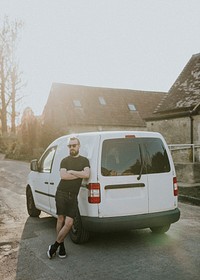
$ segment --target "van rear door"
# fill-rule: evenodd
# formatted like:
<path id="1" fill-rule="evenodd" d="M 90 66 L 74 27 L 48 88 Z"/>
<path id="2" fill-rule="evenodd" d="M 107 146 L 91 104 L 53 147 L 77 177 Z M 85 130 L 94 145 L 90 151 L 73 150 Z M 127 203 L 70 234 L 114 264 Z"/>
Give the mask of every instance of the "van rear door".
<path id="1" fill-rule="evenodd" d="M 99 217 L 108 217 L 132 215 L 148 213 L 148 186 L 147 175 L 145 171 L 143 159 L 143 153 L 139 138 L 135 138 L 134 136 L 121 136 L 111 139 L 102 134 L 100 161 L 98 171 L 98 176 L 101 189 L 101 202 L 99 205 Z"/>
<path id="2" fill-rule="evenodd" d="M 157 138 L 146 138 L 144 142 L 144 148 L 146 152 L 146 164 L 148 176 L 149 196 L 149 213 L 163 211 L 174 209 L 175 205 L 174 204 L 175 200 L 173 190 L 173 178 L 175 175 L 174 167 L 173 164 L 172 159 L 167 146 L 163 139 Z"/>

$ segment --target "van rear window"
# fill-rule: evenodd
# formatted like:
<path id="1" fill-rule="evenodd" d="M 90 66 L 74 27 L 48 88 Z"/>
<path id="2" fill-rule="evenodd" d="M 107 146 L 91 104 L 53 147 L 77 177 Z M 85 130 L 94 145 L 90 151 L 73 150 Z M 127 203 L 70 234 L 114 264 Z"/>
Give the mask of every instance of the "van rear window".
<path id="1" fill-rule="evenodd" d="M 151 139 L 146 139 L 146 141 L 144 141 L 145 155 L 145 163 L 147 171 L 148 174 L 155 173 L 162 173 L 169 172 L 170 170 L 170 165 L 167 153 L 163 143 L 160 139 L 152 138 L 154 139 L 149 138 Z"/>
<path id="2" fill-rule="evenodd" d="M 101 162 L 101 172 L 103 176 L 121 176 L 134 175 L 156 173 L 162 173 L 170 171 L 170 166 L 168 158 L 167 153 L 161 139 L 157 138 L 121 138 L 119 139 L 112 139 L 104 140 L 103 144 Z"/>

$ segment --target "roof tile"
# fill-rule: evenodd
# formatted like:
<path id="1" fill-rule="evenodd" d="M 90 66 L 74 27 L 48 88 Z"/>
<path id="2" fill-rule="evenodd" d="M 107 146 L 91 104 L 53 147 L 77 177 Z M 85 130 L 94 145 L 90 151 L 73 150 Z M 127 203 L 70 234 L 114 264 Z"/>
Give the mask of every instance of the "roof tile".
<path id="1" fill-rule="evenodd" d="M 200 101 L 200 54 L 195 54 L 197 55 L 193 55 L 171 88 L 168 93 L 163 99 L 157 107 L 154 113 L 161 113 L 181 111 L 187 111 L 193 109 Z"/>
<path id="2" fill-rule="evenodd" d="M 145 126 L 144 118 L 151 115 L 158 103 L 163 97 L 164 93 L 156 92 L 138 91 L 123 89 L 102 88 L 76 85 L 72 85 L 53 83 L 48 100 L 43 113 L 44 120 L 49 121 L 53 119 L 58 122 L 62 123 L 64 122 L 70 125 L 76 124 L 81 125 L 95 125 L 124 126 L 141 127 Z M 80 100 L 81 107 L 74 106 L 73 100 Z M 136 111 L 130 111 L 128 104 L 134 104 Z M 102 105 L 99 101 L 100 96 L 104 98 L 106 104 Z"/>

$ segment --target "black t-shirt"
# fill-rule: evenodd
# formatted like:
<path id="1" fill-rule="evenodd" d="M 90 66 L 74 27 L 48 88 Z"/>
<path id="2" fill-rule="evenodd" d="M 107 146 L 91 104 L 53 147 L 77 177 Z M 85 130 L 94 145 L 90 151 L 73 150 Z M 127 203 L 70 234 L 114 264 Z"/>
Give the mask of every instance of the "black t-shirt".
<path id="1" fill-rule="evenodd" d="M 80 156 L 76 157 L 69 156 L 65 158 L 61 161 L 60 168 L 65 168 L 66 170 L 70 170 L 81 171 L 86 167 L 90 167 L 89 160 L 85 157 L 78 155 Z M 73 193 L 78 194 L 81 185 L 82 179 L 80 178 L 76 178 L 78 179 L 70 180 L 63 180 L 62 178 L 58 186 L 58 191 L 66 192 L 68 191 Z"/>

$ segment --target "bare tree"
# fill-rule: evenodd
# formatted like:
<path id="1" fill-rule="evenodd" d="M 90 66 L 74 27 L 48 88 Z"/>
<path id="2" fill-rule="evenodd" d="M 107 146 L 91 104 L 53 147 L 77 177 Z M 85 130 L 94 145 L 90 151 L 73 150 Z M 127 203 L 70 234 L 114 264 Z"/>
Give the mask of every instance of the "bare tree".
<path id="1" fill-rule="evenodd" d="M 18 67 L 16 57 L 16 51 L 18 35 L 19 31 L 22 27 L 22 22 L 17 20 L 10 22 L 6 16 L 1 27 L 0 25 L 0 107 L 0 116 L 2 127 L 2 134 L 6 134 L 8 131 L 8 112 L 11 117 L 11 132 L 15 133 L 16 131 L 15 125 L 16 113 L 16 102 L 20 100 L 17 96 L 17 91 L 23 86 L 21 82 L 21 74 Z"/>
<path id="2" fill-rule="evenodd" d="M 10 73 L 10 91 L 9 96 L 10 104 L 9 108 L 10 108 L 9 112 L 8 112 L 11 117 L 11 133 L 15 134 L 16 132 L 16 125 L 15 123 L 17 114 L 16 110 L 16 106 L 19 101 L 24 97 L 19 94 L 20 89 L 25 85 L 22 83 L 21 74 L 18 69 L 18 66 L 14 64 Z"/>
<path id="3" fill-rule="evenodd" d="M 1 106 L 0 111 L 1 122 L 2 128 L 2 132 L 3 134 L 7 132 L 7 108 L 6 93 L 5 95 L 6 89 L 6 83 L 8 79 L 7 60 L 7 47 L 5 35 L 6 35 L 6 29 L 5 24 L 4 24 L 0 31 L 0 98 L 1 96 L 0 102 Z"/>

